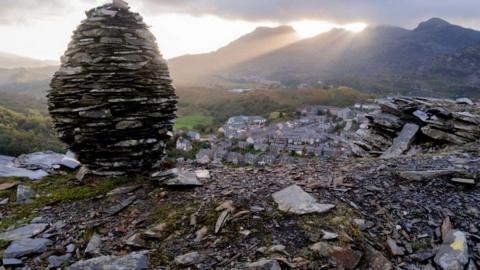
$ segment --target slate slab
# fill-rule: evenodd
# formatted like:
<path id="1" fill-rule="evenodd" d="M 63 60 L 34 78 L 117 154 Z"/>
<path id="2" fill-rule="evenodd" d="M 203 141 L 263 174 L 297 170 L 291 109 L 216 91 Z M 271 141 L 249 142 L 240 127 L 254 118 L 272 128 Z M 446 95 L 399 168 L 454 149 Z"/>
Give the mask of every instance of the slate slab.
<path id="1" fill-rule="evenodd" d="M 44 223 L 37 223 L 33 224 L 30 224 L 13 230 L 0 233 L 0 240 L 7 241 L 11 241 L 20 240 L 20 239 L 33 237 L 43 232 L 48 226 L 48 224 Z"/>
<path id="2" fill-rule="evenodd" d="M 319 213 L 323 213 L 327 212 L 336 206 L 332 204 L 321 204 L 317 203 L 315 198 L 301 189 L 298 185 L 293 185 L 273 194 L 273 197 L 278 206 L 280 210 L 286 212 L 290 212 L 298 214 Z"/>
<path id="3" fill-rule="evenodd" d="M 149 261 L 147 257 L 144 252 L 138 252 L 136 253 L 132 253 L 128 255 L 123 257 L 111 256 L 103 256 L 87 260 L 83 260 L 76 263 L 66 268 L 68 270 L 83 270 L 87 269 L 96 270 L 145 270 L 149 269 Z"/>
<path id="4" fill-rule="evenodd" d="M 45 252 L 52 243 L 52 241 L 48 239 L 38 238 L 34 239 L 28 238 L 23 239 L 14 241 L 10 245 L 4 252 L 4 258 L 18 258 L 29 255 L 33 254 L 37 254 Z"/>

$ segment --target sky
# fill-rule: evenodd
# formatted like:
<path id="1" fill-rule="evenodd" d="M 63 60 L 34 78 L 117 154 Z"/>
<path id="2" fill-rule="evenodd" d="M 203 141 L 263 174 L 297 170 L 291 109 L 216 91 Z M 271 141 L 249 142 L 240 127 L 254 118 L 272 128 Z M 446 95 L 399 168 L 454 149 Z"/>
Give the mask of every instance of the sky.
<path id="1" fill-rule="evenodd" d="M 133 11 L 140 12 L 156 37 L 161 51 L 166 59 L 181 55 L 207 52 L 215 50 L 260 26 L 292 25 L 299 33 L 306 37 L 312 36 L 336 27 L 343 27 L 350 30 L 360 31 L 367 25 L 394 25 L 412 29 L 420 22 L 432 17 L 440 17 L 454 23 L 471 28 L 480 29 L 479 0 L 129 0 Z M 0 51 L 9 52 L 40 59 L 58 60 L 64 52 L 70 39 L 72 32 L 85 16 L 84 11 L 108 2 L 107 0 L 0 0 Z"/>

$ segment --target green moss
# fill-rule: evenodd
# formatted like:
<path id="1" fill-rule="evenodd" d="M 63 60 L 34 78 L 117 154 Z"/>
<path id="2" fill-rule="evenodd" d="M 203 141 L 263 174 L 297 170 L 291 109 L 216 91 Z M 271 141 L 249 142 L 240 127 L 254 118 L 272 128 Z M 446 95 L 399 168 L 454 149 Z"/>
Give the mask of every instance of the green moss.
<path id="1" fill-rule="evenodd" d="M 73 174 L 66 175 L 56 175 L 48 176 L 39 181 L 25 183 L 33 188 L 39 197 L 29 204 L 23 205 L 18 205 L 11 203 L 7 206 L 8 214 L 0 220 L 0 231 L 8 228 L 13 225 L 21 225 L 29 222 L 35 217 L 34 210 L 56 202 L 82 200 L 92 198 L 110 191 L 120 185 L 127 183 L 138 182 L 144 178 L 138 177 L 102 178 L 93 178 L 89 183 L 82 185 L 75 184 Z M 0 193 L 0 197 L 9 196 L 11 202 L 15 202 L 15 189 L 11 190 Z M 3 178 L 2 181 L 7 182 Z"/>
<path id="2" fill-rule="evenodd" d="M 0 240 L 0 250 L 4 249 L 8 246 L 8 242 L 3 240 Z"/>
<path id="3" fill-rule="evenodd" d="M 152 224 L 166 223 L 166 235 L 174 232 L 180 230 L 185 232 L 185 230 L 190 229 L 190 226 L 187 226 L 189 221 L 190 215 L 194 213 L 198 209 L 198 205 L 194 202 L 178 203 L 180 202 L 166 202 L 156 209 L 149 217 Z"/>
<path id="4" fill-rule="evenodd" d="M 411 242 L 412 249 L 415 251 L 420 251 L 432 248 L 428 240 L 424 239 L 419 239 L 421 240 L 418 240 Z"/>
<path id="5" fill-rule="evenodd" d="M 148 254 L 151 267 L 156 266 L 169 265 L 174 260 L 175 254 L 171 251 L 165 248 L 158 248 L 154 249 Z M 173 268 L 168 268 L 171 269 Z"/>
<path id="6" fill-rule="evenodd" d="M 299 227 L 306 233 L 311 240 L 316 241 L 320 241 L 323 235 L 322 230 L 333 231 L 339 234 L 339 238 L 331 243 L 340 246 L 347 246 L 351 241 L 346 235 L 354 239 L 360 239 L 362 233 L 360 229 L 357 225 L 352 223 L 352 220 L 360 215 L 354 209 L 343 203 L 339 203 L 334 209 L 327 213 L 323 214 L 311 214 L 296 216 L 298 215 L 291 216 L 290 218 L 294 219 Z"/>

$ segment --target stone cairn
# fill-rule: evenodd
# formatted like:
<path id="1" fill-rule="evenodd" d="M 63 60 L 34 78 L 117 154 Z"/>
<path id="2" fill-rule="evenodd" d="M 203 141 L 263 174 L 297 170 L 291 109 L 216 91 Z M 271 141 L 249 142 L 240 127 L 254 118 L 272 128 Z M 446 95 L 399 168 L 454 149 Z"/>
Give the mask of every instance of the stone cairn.
<path id="1" fill-rule="evenodd" d="M 83 173 L 102 176 L 117 176 L 131 174 L 143 174 L 154 178 L 163 172 L 162 167 L 166 144 L 169 139 L 176 114 L 177 99 L 166 62 L 162 58 L 154 37 L 140 15 L 129 11 L 128 5 L 120 0 L 114 0 L 113 3 L 104 5 L 86 12 L 87 17 L 74 32 L 71 42 L 63 58 L 61 67 L 54 75 L 49 93 L 49 110 L 59 137 L 77 155 L 77 159 L 83 164 Z"/>
<path id="2" fill-rule="evenodd" d="M 352 147 L 353 152 L 358 156 L 379 155 L 386 158 L 397 157 L 409 151 L 413 144 L 429 146 L 447 144 L 461 145 L 480 140 L 480 106 L 465 98 L 455 100 L 412 97 L 392 97 L 392 98 L 376 100 L 382 110 L 366 115 L 369 121 L 368 128 L 358 130 L 359 139 L 353 142 Z"/>

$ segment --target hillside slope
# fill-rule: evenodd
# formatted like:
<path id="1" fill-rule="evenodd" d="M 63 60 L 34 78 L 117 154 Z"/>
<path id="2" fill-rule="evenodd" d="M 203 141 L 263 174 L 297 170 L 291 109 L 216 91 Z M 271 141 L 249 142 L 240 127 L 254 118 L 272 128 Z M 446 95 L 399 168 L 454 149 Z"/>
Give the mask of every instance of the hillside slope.
<path id="1" fill-rule="evenodd" d="M 206 78 L 231 67 L 255 58 L 293 43 L 301 39 L 293 28 L 288 26 L 282 26 L 275 28 L 261 27 L 250 33 L 232 42 L 226 46 L 214 52 L 210 53 L 195 55 L 187 55 L 169 60 L 169 66 L 171 73 L 177 84 L 195 84 L 201 82 Z"/>
<path id="2" fill-rule="evenodd" d="M 175 81 L 182 81 L 182 74 L 177 70 L 187 70 L 191 77 L 196 77 L 197 81 L 214 81 L 219 78 L 229 81 L 258 82 L 263 80 L 277 82 L 288 87 L 294 87 L 306 83 L 314 87 L 317 83 L 343 85 L 384 94 L 398 93 L 424 95 L 457 95 L 463 91 L 462 87 L 435 92 L 435 84 L 428 78 L 436 74 L 431 71 L 433 63 L 445 55 L 455 53 L 466 48 L 480 44 L 480 32 L 451 24 L 436 17 L 420 24 L 413 30 L 390 26 L 380 26 L 369 28 L 360 33 L 354 33 L 339 29 L 336 29 L 309 39 L 301 40 L 233 65 L 212 65 L 216 68 L 208 68 L 212 63 L 223 62 L 221 51 L 235 52 L 234 46 L 235 42 L 216 52 L 208 54 L 209 59 L 217 59 L 207 61 L 206 55 L 183 57 L 180 66 L 178 58 L 171 61 L 172 73 Z M 203 59 L 200 66 L 194 59 Z"/>
<path id="3" fill-rule="evenodd" d="M 60 64 L 56 61 L 48 60 L 40 60 L 9 53 L 0 51 L 0 68 L 12 69 L 15 68 L 35 68 L 47 66 L 57 65 Z"/>

